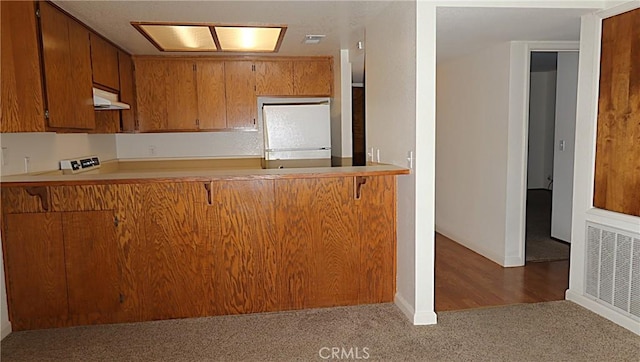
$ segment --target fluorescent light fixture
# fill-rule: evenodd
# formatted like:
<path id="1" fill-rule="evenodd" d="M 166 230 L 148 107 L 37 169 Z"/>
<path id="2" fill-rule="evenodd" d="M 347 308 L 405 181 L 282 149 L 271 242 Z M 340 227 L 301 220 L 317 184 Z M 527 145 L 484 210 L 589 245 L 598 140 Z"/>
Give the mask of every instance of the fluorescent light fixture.
<path id="1" fill-rule="evenodd" d="M 161 51 L 207 51 L 212 52 L 217 51 L 217 48 L 208 26 L 190 25 L 149 24 L 132 24 L 149 40 Z"/>
<path id="2" fill-rule="evenodd" d="M 222 51 L 251 52 L 276 52 L 279 48 L 282 38 L 286 29 L 285 27 L 256 27 L 234 26 L 214 26 L 213 28 Z"/>
<path id="3" fill-rule="evenodd" d="M 229 52 L 277 52 L 280 46 L 287 28 L 286 26 L 278 25 L 256 26 L 204 24 L 152 23 L 133 22 L 131 24 L 139 31 L 158 49 L 165 52 L 180 52 L 199 51 L 214 52 L 218 51 Z"/>

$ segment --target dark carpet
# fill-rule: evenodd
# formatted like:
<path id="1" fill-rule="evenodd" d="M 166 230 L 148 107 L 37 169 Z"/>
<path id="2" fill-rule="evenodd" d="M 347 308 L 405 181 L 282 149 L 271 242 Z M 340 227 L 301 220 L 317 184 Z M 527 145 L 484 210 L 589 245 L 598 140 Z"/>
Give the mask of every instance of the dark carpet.
<path id="1" fill-rule="evenodd" d="M 566 243 L 552 239 L 551 234 L 551 219 L 552 197 L 552 191 L 541 189 L 527 190 L 526 223 L 526 235 L 525 250 L 526 262 L 538 262 L 564 260 L 568 260 L 570 256 L 570 246 Z"/>

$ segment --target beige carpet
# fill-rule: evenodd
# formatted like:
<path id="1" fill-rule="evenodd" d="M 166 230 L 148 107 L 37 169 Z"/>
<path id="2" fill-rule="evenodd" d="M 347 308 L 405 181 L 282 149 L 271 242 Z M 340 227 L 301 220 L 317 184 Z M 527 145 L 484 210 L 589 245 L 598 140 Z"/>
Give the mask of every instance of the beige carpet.
<path id="1" fill-rule="evenodd" d="M 396 361 L 489 361 L 637 361 L 640 354 L 640 337 L 570 302 L 554 302 L 439 313 L 439 324 L 434 326 L 411 326 L 394 304 L 385 304 L 277 313 L 190 319 L 19 332 L 13 333 L 2 341 L 2 362 L 15 361 L 261 361 L 322 360 L 319 353 L 329 356 L 327 347 L 345 348 L 346 356 L 356 357 L 357 352 L 360 359 Z"/>

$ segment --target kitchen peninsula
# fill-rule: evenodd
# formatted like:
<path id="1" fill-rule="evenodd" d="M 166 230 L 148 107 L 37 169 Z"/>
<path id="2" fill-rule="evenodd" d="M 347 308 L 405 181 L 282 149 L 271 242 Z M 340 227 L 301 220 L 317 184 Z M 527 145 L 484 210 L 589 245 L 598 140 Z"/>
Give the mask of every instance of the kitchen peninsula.
<path id="1" fill-rule="evenodd" d="M 104 173 L 71 175 L 54 174 L 2 176 L 2 231 L 10 317 L 14 330 L 262 312 L 386 302 L 392 302 L 395 292 L 396 246 L 396 176 L 409 173 L 408 169 L 387 165 L 353 167 L 286 169 L 225 168 L 221 169 L 186 168 L 133 170 L 106 164 Z"/>

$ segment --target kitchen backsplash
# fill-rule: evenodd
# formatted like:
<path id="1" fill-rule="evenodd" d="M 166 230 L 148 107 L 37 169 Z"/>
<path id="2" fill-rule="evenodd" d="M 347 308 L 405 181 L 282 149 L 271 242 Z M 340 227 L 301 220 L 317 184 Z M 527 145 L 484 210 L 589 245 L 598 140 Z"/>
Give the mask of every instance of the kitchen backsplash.
<path id="1" fill-rule="evenodd" d="M 97 155 L 104 161 L 117 158 L 115 134 L 67 134 L 45 133 L 2 133 L 0 137 L 0 144 L 2 151 L 0 162 L 0 175 L 8 175 L 51 170 L 59 167 L 58 160 L 89 155 Z"/>

